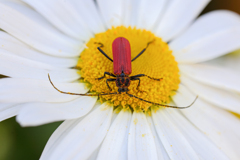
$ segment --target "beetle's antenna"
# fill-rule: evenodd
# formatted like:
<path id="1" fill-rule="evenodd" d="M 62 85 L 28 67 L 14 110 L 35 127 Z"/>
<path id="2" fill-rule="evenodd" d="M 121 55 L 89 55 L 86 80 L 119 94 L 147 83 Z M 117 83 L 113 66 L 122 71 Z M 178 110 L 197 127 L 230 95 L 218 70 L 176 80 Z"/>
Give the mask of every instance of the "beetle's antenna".
<path id="1" fill-rule="evenodd" d="M 136 57 L 131 60 L 131 62 L 132 62 L 138 58 L 139 56 L 143 54 L 148 47 L 149 45 L 150 44 L 155 41 L 155 39 L 147 43 L 146 49 L 145 47 Z"/>
<path id="2" fill-rule="evenodd" d="M 94 44 L 99 44 L 100 46 L 99 47 L 101 48 L 105 46 L 100 42 L 94 42 Z"/>
<path id="3" fill-rule="evenodd" d="M 113 61 L 103 50 L 99 47 L 96 48 L 108 59 L 113 62 Z"/>
<path id="4" fill-rule="evenodd" d="M 127 94 L 131 97 L 133 97 L 145 102 L 150 103 L 152 104 L 161 106 L 169 108 L 184 109 L 191 107 L 195 102 L 197 100 L 198 96 L 197 95 L 195 99 L 190 105 L 183 107 L 173 106 L 161 104 L 153 102 L 148 101 L 141 98 L 128 93 Z"/>
<path id="5" fill-rule="evenodd" d="M 99 44 L 100 46 L 96 48 L 106 57 L 106 58 L 113 62 L 113 60 L 101 49 L 104 45 L 103 44 L 99 42 L 100 43 L 95 42 L 95 44 Z"/>
<path id="6" fill-rule="evenodd" d="M 106 95 L 119 94 L 117 92 L 109 93 L 95 94 L 83 94 L 77 93 L 65 92 L 60 90 L 56 87 L 55 86 L 51 80 L 50 76 L 48 73 L 48 77 L 51 84 L 58 92 L 65 94 L 75 95 L 86 96 L 95 96 Z"/>

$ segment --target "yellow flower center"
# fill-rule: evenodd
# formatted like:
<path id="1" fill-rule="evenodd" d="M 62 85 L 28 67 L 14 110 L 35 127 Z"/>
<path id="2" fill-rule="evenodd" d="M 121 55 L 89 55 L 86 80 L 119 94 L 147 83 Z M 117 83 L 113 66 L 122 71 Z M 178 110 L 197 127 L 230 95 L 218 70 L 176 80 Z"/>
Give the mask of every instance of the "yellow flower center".
<path id="1" fill-rule="evenodd" d="M 114 80 L 108 83 L 112 91 L 110 91 L 105 81 L 110 78 L 117 78 L 108 76 L 100 80 L 95 79 L 102 77 L 106 71 L 114 74 L 113 69 L 113 62 L 106 58 L 96 47 L 99 47 L 113 60 L 112 44 L 115 39 L 119 37 L 124 37 L 130 42 L 131 50 L 131 59 L 135 58 L 143 49 L 147 47 L 144 53 L 132 62 L 132 72 L 130 77 L 139 74 L 144 74 L 154 79 L 151 79 L 145 76 L 140 78 L 140 87 L 137 88 L 139 81 L 137 80 L 131 80 L 128 93 L 140 98 L 131 97 L 125 93 L 99 96 L 101 102 L 107 101 L 113 104 L 117 108 L 124 108 L 134 110 L 138 110 L 140 109 L 146 111 L 155 104 L 142 101 L 141 99 L 160 104 L 165 104 L 170 102 L 170 96 L 174 95 L 180 82 L 179 75 L 179 70 L 177 64 L 167 43 L 163 42 L 161 38 L 157 37 L 151 32 L 144 30 L 122 27 L 119 27 L 110 29 L 105 32 L 97 34 L 86 44 L 86 49 L 81 54 L 77 66 L 80 70 L 79 73 L 83 79 L 83 81 L 89 83 L 90 91 L 98 94 L 105 93 L 111 93 L 118 92 L 118 88 Z M 155 79 L 160 79 L 162 81 L 153 80 Z M 148 46 L 146 45 L 151 42 Z"/>

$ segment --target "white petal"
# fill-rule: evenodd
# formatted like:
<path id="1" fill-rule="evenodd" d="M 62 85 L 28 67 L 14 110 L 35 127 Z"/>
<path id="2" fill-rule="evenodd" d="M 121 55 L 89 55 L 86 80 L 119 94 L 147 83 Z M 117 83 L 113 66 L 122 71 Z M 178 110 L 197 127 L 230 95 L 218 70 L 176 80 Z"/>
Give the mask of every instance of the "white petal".
<path id="1" fill-rule="evenodd" d="M 228 114 L 228 117 L 224 117 L 224 114 L 220 114 L 209 104 L 203 101 L 202 101 L 200 97 L 194 104 L 193 106 L 187 109 L 181 110 L 182 113 L 197 127 L 221 150 L 231 159 L 238 159 L 240 156 L 239 148 L 240 138 L 239 130 L 237 126 L 239 125 L 239 119 L 237 124 L 236 122 L 236 117 L 234 121 L 233 118 L 234 120 L 233 114 L 231 118 Z M 191 101 L 192 97 L 194 97 L 194 95 L 188 90 L 186 88 L 180 87 L 177 94 L 173 98 L 174 102 L 178 105 L 185 105 L 186 101 Z M 235 127 L 231 124 L 230 120 L 231 121 L 235 124 Z M 225 120 L 229 118 L 230 118 L 229 120 Z"/>
<path id="2" fill-rule="evenodd" d="M 166 109 L 160 109 L 156 111 L 156 112 L 152 110 L 152 114 L 155 127 L 159 137 L 167 152 L 171 160 L 172 159 L 187 159 L 191 160 L 195 159 L 199 159 L 199 158 L 197 154 L 184 136 L 181 132 L 177 127 L 166 114 Z"/>
<path id="3" fill-rule="evenodd" d="M 90 156 L 87 160 L 96 160 L 100 149 L 101 148 L 101 144 Z"/>
<path id="4" fill-rule="evenodd" d="M 17 104 L 11 103 L 0 103 L 0 122 L 4 120 L 12 117 L 17 115 L 20 109 L 20 108 Z"/>
<path id="5" fill-rule="evenodd" d="M 200 107 L 197 108 L 201 110 L 201 112 L 205 112 L 202 114 L 208 116 L 206 117 L 211 117 L 211 119 L 215 122 L 219 124 L 225 128 L 227 128 L 228 131 L 240 138 L 240 130 L 235 126 L 240 126 L 240 122 L 239 118 L 235 116 L 229 112 L 218 107 L 213 106 L 208 103 L 205 102 L 201 100 L 201 104 Z M 199 106 L 198 104 L 197 106 Z"/>
<path id="6" fill-rule="evenodd" d="M 14 103 L 0 103 L 0 111 L 4 110 L 15 105 Z"/>
<path id="7" fill-rule="evenodd" d="M 124 8 L 123 17 L 124 15 L 123 23 L 126 27 L 131 26 L 131 27 L 135 27 L 143 29 L 151 30 L 157 22 L 161 17 L 166 4 L 167 0 L 127 0 L 129 1 L 124 1 Z"/>
<path id="8" fill-rule="evenodd" d="M 169 3 L 168 7 L 161 20 L 160 23 L 155 32 L 156 35 L 162 38 L 166 42 L 174 38 L 186 29 L 198 15 L 209 2 L 211 0 L 199 0 L 195 1 L 189 0 L 173 0 Z"/>
<path id="9" fill-rule="evenodd" d="M 20 57 L 21 56 L 17 56 L 8 51 L 0 49 L 0 53 L 1 59 L 0 58 L 1 63 L 7 64 L 11 63 L 10 64 L 16 63 L 17 65 L 17 63 L 23 65 L 21 66 L 25 65 L 27 67 L 32 67 L 40 69 L 56 69 L 56 68 L 48 64 L 46 64 L 39 62 L 35 61 Z"/>
<path id="10" fill-rule="evenodd" d="M 227 160 L 228 158 L 215 144 L 208 139 L 206 135 L 205 135 L 200 131 L 190 122 L 186 119 L 176 110 L 167 110 L 167 111 L 166 115 L 170 117 L 169 118 L 173 120 L 175 124 L 176 124 L 195 151 L 201 159 L 207 159 L 212 160 L 210 159 L 225 160 L 223 159 Z"/>
<path id="11" fill-rule="evenodd" d="M 239 75 L 240 71 L 240 50 L 236 50 L 238 51 L 235 51 L 231 53 L 214 59 L 209 61 L 203 62 L 205 64 L 214 65 L 219 67 L 223 67 L 233 71 L 238 72 Z"/>
<path id="12" fill-rule="evenodd" d="M 40 158 L 40 160 L 45 160 L 48 155 L 51 154 L 51 153 L 55 148 L 61 141 L 75 126 L 82 121 L 83 118 L 77 118 L 79 119 L 68 120 L 64 121 L 54 132 L 51 136 L 46 145 L 42 154 Z"/>
<path id="13" fill-rule="evenodd" d="M 66 136 L 71 130 L 73 128 L 80 122 L 88 115 L 93 111 L 99 107 L 101 106 L 101 104 L 97 102 L 91 112 L 90 111 L 87 115 L 77 119 L 69 120 L 64 121 L 54 132 L 51 136 L 46 145 L 40 159 L 45 159 L 46 156 L 53 151 L 55 147 L 61 142 L 62 138 Z"/>
<path id="14" fill-rule="evenodd" d="M 113 107 L 111 105 L 111 107 L 105 104 L 104 104 L 100 107 L 99 107 L 87 116 L 79 123 L 78 123 L 65 135 L 61 137 L 61 141 L 51 149 L 53 150 L 47 154 L 44 159 L 57 159 L 61 160 L 66 159 L 86 159 L 96 150 L 103 140 L 105 136 L 110 125 L 112 114 Z"/>
<path id="15" fill-rule="evenodd" d="M 194 104 L 188 109 L 186 110 L 189 110 L 189 114 L 195 107 L 197 108 L 201 108 L 202 112 L 208 116 L 215 121 L 218 121 L 218 123 L 224 126 L 224 125 L 230 128 L 229 129 L 228 128 L 229 132 L 231 127 L 231 132 L 236 132 L 238 136 L 239 134 L 240 136 L 240 130 L 236 130 L 236 126 L 240 125 L 240 123 L 239 119 L 232 114 L 227 111 L 220 108 L 216 106 L 214 108 L 213 106 L 202 99 L 200 98 L 198 98 Z M 188 89 L 184 86 L 180 84 L 177 94 L 173 97 L 174 103 L 175 101 L 178 105 L 182 105 L 183 106 L 192 102 L 195 97 L 195 94 L 194 94 Z"/>
<path id="16" fill-rule="evenodd" d="M 9 108 L 5 110 L 0 112 L 0 122 L 6 119 L 13 117 L 17 115 L 20 109 L 19 107 L 13 107 Z"/>
<path id="17" fill-rule="evenodd" d="M 123 144 L 121 148 L 120 155 L 118 156 L 118 160 L 123 160 L 127 159 L 128 153 L 128 135 L 126 135 L 126 138 L 125 136 Z M 116 108 L 113 112 L 111 124 L 112 125 L 119 114 L 119 112 L 122 110 L 117 110 Z M 129 126 L 128 129 L 130 128 Z M 127 133 L 129 133 L 128 131 Z"/>
<path id="18" fill-rule="evenodd" d="M 210 60 L 240 48 L 240 44 L 237 42 L 240 38 L 240 16 L 234 12 L 228 11 L 214 11 L 204 15 L 197 19 L 194 23 L 186 32 L 169 44 L 171 49 L 174 51 L 173 54 L 178 62 L 183 63 L 193 63 L 205 61 Z"/>
<path id="19" fill-rule="evenodd" d="M 22 108 L 17 117 L 17 121 L 23 126 L 32 126 L 41 125 L 47 123 L 49 123 L 62 120 L 73 119 L 81 117 L 87 114 L 92 108 L 96 102 L 97 98 L 95 97 L 81 97 L 72 101 L 61 103 L 30 103 L 19 105 L 23 107 Z"/>
<path id="20" fill-rule="evenodd" d="M 132 160 L 133 159 L 144 160 L 149 159 L 153 160 L 158 158 L 155 142 L 149 125 L 148 124 L 145 114 L 141 111 L 137 112 L 134 112 L 132 118 L 129 132 L 128 141 L 128 159 Z"/>
<path id="21" fill-rule="evenodd" d="M 106 30 L 101 19 L 99 12 L 97 9 L 97 6 L 96 6 L 94 1 L 90 0 L 73 0 L 65 2 L 70 4 L 69 5 L 73 11 L 74 10 L 76 12 L 78 19 L 82 20 L 83 21 L 87 24 L 89 29 L 94 33 L 96 34 L 97 33 L 103 32 Z"/>
<path id="22" fill-rule="evenodd" d="M 126 8 L 124 8 L 123 4 L 123 0 L 113 0 L 115 1 L 109 0 L 97 0 L 97 2 L 100 12 L 105 23 L 108 28 L 112 28 L 112 26 L 118 26 L 122 25 L 123 17 L 123 13 Z"/>
<path id="23" fill-rule="evenodd" d="M 15 78 L 27 78 L 32 79 L 47 80 L 48 82 L 48 73 L 55 81 L 60 82 L 70 82 L 75 80 L 79 80 L 80 76 L 75 69 L 58 69 L 49 65 L 38 62 L 24 58 L 17 56 L 16 56 L 12 54 L 7 51 L 3 50 L 0 49 L 0 57 L 1 55 L 0 64 L 0 72 L 1 74 Z"/>
<path id="24" fill-rule="evenodd" d="M 120 111 L 115 109 L 113 112 L 111 124 L 111 126 L 117 117 L 119 113 L 119 112 Z"/>
<path id="25" fill-rule="evenodd" d="M 63 32 L 64 33 L 72 37 L 77 39 L 86 40 L 91 39 L 89 38 L 93 36 L 92 34 L 82 20 L 78 18 L 78 14 L 76 14 L 76 11 L 72 9 L 71 5 L 68 4 L 70 3 L 66 1 L 52 0 L 40 0 L 42 1 L 34 0 L 22 0 L 31 6 L 43 16 L 51 23 L 57 28 Z"/>
<path id="26" fill-rule="evenodd" d="M 54 28 L 42 17 L 38 13 L 31 9 L 25 6 L 17 4 L 12 2 L 0 1 L 0 8 L 1 12 L 0 19 L 0 25 L 2 29 L 6 31 L 10 34 L 31 46 L 32 47 L 48 54 L 53 55 L 65 57 L 73 57 L 78 56 L 80 52 L 83 48 L 83 43 L 68 37 L 63 34 L 59 32 Z"/>
<path id="27" fill-rule="evenodd" d="M 137 16 L 139 6 L 142 1 L 143 0 L 125 0 L 125 1 L 123 0 L 123 5 L 124 9 L 123 16 L 123 20 L 122 22 L 125 27 L 130 27 L 128 26 L 135 27 L 137 23 L 138 15 L 136 18 L 136 14 Z"/>
<path id="28" fill-rule="evenodd" d="M 5 79 L 0 79 L 0 102 L 10 103 L 14 103 L 35 102 L 63 102 L 70 101 L 79 97 L 80 96 L 62 94 L 55 90 L 49 81 L 39 80 L 26 79 L 12 78 L 3 78 Z M 78 93 L 85 93 L 89 90 L 87 89 L 86 89 L 84 84 L 80 83 L 55 83 L 53 82 L 60 90 L 69 92 Z"/>
<path id="29" fill-rule="evenodd" d="M 78 59 L 76 58 L 64 58 L 47 55 L 42 53 L 23 43 L 17 39 L 13 37 L 7 33 L 2 31 L 0 31 L 0 49 L 3 50 L 9 51 L 12 54 L 35 61 L 43 63 L 60 68 L 64 68 L 76 66 Z"/>
<path id="30" fill-rule="evenodd" d="M 104 140 L 97 158 L 99 160 L 111 160 L 115 159 L 116 160 L 120 157 L 122 153 L 121 152 L 122 148 L 125 148 L 125 153 L 127 153 L 127 147 L 125 147 L 127 143 L 128 139 L 128 131 L 130 127 L 131 117 L 132 114 L 130 110 L 126 111 L 122 110 L 118 115 L 111 126 L 105 139 Z M 127 158 L 127 154 L 125 158 L 126 160 Z"/>
<path id="31" fill-rule="evenodd" d="M 138 9 L 137 14 L 133 14 L 131 18 L 132 18 L 131 20 L 132 22 L 134 18 L 136 22 L 136 25 L 132 24 L 132 26 L 137 26 L 135 27 L 140 28 L 148 30 L 152 30 L 155 25 L 156 25 L 157 21 L 158 20 L 162 17 L 164 9 L 166 6 L 167 0 L 137 0 L 134 5 L 138 4 Z"/>
<path id="32" fill-rule="evenodd" d="M 181 77 L 181 81 L 183 84 L 197 95 L 203 99 L 215 105 L 231 111 L 238 113 L 240 113 L 240 96 L 236 93 L 231 92 L 213 87 L 202 84 L 190 79 L 183 75 Z"/>
<path id="33" fill-rule="evenodd" d="M 240 94 L 240 75 L 236 72 L 223 68 L 213 66 L 209 65 L 201 64 L 193 64 L 191 65 L 179 65 L 179 68 L 184 75 L 186 75 L 191 78 L 197 81 L 204 83 L 208 85 L 214 86 L 220 88 L 227 89 L 233 91 L 239 92 Z"/>
<path id="34" fill-rule="evenodd" d="M 151 116 L 147 116 L 147 118 L 150 128 L 151 126 L 151 131 L 153 135 L 155 142 L 158 155 L 158 159 L 161 160 L 170 160 L 170 159 L 167 152 L 166 151 L 161 141 L 158 136 L 155 128 L 154 123 Z"/>

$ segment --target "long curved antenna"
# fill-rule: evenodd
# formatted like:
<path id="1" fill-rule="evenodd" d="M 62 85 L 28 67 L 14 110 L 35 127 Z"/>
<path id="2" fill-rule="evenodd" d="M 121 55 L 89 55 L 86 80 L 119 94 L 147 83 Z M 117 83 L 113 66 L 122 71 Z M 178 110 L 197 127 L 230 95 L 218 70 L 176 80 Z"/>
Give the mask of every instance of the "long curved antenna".
<path id="1" fill-rule="evenodd" d="M 50 76 L 48 73 L 48 77 L 51 84 L 58 92 L 65 94 L 75 95 L 86 96 L 95 96 L 106 95 L 119 94 L 117 92 L 109 93 L 95 94 L 83 94 L 77 93 L 65 92 L 60 90 L 56 87 L 55 86 L 51 80 Z"/>
<path id="2" fill-rule="evenodd" d="M 50 76 L 48 73 L 48 77 L 51 84 L 58 92 L 65 94 L 75 95 L 86 96 L 96 96 L 105 95 L 120 94 L 116 92 L 110 93 L 94 94 L 83 94 L 77 93 L 65 92 L 60 90 L 56 87 L 55 86 L 51 80 Z M 198 96 L 195 99 L 190 105 L 184 107 L 172 106 L 161 104 L 149 101 L 143 99 L 128 93 L 125 94 L 127 94 L 131 97 L 133 97 L 145 102 L 157 105 L 166 107 L 171 108 L 183 109 L 191 107 L 195 102 L 197 100 Z"/>
<path id="3" fill-rule="evenodd" d="M 130 97 L 133 97 L 145 102 L 157 105 L 162 106 L 169 108 L 170 108 L 185 109 L 190 107 L 194 104 L 198 97 L 198 95 L 193 102 L 189 105 L 184 107 L 172 106 L 161 104 L 153 102 L 148 101 L 138 97 L 131 94 L 127 93 Z"/>

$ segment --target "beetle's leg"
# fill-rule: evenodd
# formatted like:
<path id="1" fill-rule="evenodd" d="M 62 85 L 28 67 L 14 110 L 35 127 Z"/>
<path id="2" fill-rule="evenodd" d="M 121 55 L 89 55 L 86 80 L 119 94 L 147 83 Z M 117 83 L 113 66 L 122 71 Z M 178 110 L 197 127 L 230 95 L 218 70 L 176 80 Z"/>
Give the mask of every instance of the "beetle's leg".
<path id="1" fill-rule="evenodd" d="M 143 54 L 148 47 L 149 45 L 150 44 L 156 40 L 154 39 L 153 41 L 149 42 L 148 43 L 146 47 L 146 48 L 143 49 L 136 57 L 131 60 L 131 62 L 132 62 L 138 58 L 139 56 Z"/>
<path id="2" fill-rule="evenodd" d="M 157 81 L 160 81 L 164 78 L 159 78 L 161 79 L 151 77 L 144 74 L 139 74 L 137 75 L 131 76 L 130 78 L 144 77 L 145 76 L 149 78 Z"/>
<path id="3" fill-rule="evenodd" d="M 111 87 L 109 86 L 108 82 L 116 81 L 116 79 L 108 79 L 107 78 L 106 83 L 110 91 L 112 91 Z"/>
<path id="4" fill-rule="evenodd" d="M 138 84 L 136 89 L 140 92 L 146 92 L 139 89 L 140 85 L 140 78 L 136 77 L 130 77 L 130 80 L 135 81 L 133 80 L 138 80 Z"/>
<path id="5" fill-rule="evenodd" d="M 137 90 L 139 90 L 140 82 L 140 78 L 136 77 L 130 77 L 130 80 L 135 81 L 133 80 L 138 80 Z"/>
<path id="6" fill-rule="evenodd" d="M 99 78 L 95 78 L 98 80 L 102 80 L 101 79 L 105 78 L 106 75 L 112 76 L 113 77 L 117 77 L 113 74 L 108 72 L 104 72 L 104 76 Z"/>

